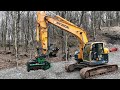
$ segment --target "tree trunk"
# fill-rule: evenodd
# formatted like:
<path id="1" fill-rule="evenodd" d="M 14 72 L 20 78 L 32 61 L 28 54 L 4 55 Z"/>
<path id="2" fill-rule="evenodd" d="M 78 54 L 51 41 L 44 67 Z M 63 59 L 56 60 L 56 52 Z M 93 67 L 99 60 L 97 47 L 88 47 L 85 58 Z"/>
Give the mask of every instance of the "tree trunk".
<path id="1" fill-rule="evenodd" d="M 62 44 L 62 54 L 66 53 L 65 52 L 64 43 L 64 32 L 62 30 L 62 38 L 61 36 Z"/>
<path id="2" fill-rule="evenodd" d="M 4 47 L 6 52 L 6 42 L 7 32 L 6 34 L 7 30 L 7 18 L 8 20 L 7 16 L 6 14 L 6 22 L 5 26 L 4 39 Z"/>
<path id="3" fill-rule="evenodd" d="M 28 45 L 29 43 L 28 42 L 30 34 L 29 33 L 29 17 L 30 11 L 27 11 L 27 29 L 25 34 L 25 38 L 26 44 L 25 45 L 26 49 L 25 47 L 26 51 L 27 53 L 28 51 Z"/>
<path id="4" fill-rule="evenodd" d="M 83 11 L 81 12 L 82 16 L 81 14 L 80 24 L 80 28 L 83 22 L 83 19 L 85 11 Z"/>
<path id="5" fill-rule="evenodd" d="M 119 25 L 119 11 L 116 11 L 116 21 L 118 27 Z"/>
<path id="6" fill-rule="evenodd" d="M 5 29 L 4 26 L 5 28 L 4 19 L 2 17 L 1 26 L 1 37 L 2 41 L 1 42 L 1 46 L 4 47 L 4 33 Z"/>

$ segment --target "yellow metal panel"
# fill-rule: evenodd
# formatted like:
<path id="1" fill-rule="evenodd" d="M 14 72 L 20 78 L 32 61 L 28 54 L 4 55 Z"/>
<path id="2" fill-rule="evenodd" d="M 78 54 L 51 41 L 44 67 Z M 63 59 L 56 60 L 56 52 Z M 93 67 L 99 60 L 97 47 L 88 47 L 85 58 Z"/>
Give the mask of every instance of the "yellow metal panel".
<path id="1" fill-rule="evenodd" d="M 48 38 L 47 40 L 48 36 L 48 33 L 47 24 L 45 20 L 45 17 L 46 15 L 44 11 L 39 12 L 41 11 L 37 11 L 37 25 L 38 23 L 37 28 L 37 36 L 36 37 L 37 41 L 41 43 L 42 49 L 42 54 L 46 54 L 48 49 L 47 45 L 48 47 Z"/>
<path id="2" fill-rule="evenodd" d="M 104 54 L 108 54 L 109 53 L 109 49 L 108 48 L 104 48 Z"/>

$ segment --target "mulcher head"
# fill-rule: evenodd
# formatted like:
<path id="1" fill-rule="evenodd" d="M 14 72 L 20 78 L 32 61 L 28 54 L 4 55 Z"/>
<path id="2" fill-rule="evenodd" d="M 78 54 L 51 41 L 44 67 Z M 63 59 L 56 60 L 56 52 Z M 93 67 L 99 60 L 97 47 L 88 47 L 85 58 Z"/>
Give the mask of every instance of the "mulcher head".
<path id="1" fill-rule="evenodd" d="M 35 59 L 28 62 L 27 63 L 27 71 L 29 72 L 31 70 L 36 70 L 40 69 L 45 70 L 49 69 L 51 67 L 50 62 L 46 61 L 45 56 L 38 56 L 40 57 L 36 57 Z"/>

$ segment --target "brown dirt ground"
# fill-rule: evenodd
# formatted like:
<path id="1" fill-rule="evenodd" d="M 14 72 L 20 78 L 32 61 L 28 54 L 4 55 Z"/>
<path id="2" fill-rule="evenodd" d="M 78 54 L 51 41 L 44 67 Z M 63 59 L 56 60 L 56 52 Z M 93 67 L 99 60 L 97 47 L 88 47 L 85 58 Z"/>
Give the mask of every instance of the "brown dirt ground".
<path id="1" fill-rule="evenodd" d="M 16 62 L 15 56 L 11 51 L 13 50 L 9 51 L 6 51 L 2 49 L 4 48 L 0 47 L 0 71 L 2 69 L 16 67 L 17 63 Z M 22 53 L 19 54 L 18 63 L 19 66 L 27 64 L 25 63 L 30 60 L 30 54 L 28 53 L 23 52 L 19 51 Z M 62 61 L 64 60 L 60 57 L 54 57 L 52 58 L 47 58 L 46 60 L 50 61 L 51 62 L 57 62 Z M 34 53 L 32 53 L 31 59 L 34 59 Z"/>
<path id="2" fill-rule="evenodd" d="M 17 65 L 16 62 L 15 56 L 10 53 L 11 54 L 1 53 L 1 52 L 5 52 L 4 51 L 0 51 L 0 63 L 0 69 L 9 68 L 15 67 Z M 24 56 L 20 57 L 20 59 L 18 61 L 18 65 L 22 65 L 25 64 L 28 58 Z M 23 58 L 22 59 L 22 57 L 23 57 Z"/>

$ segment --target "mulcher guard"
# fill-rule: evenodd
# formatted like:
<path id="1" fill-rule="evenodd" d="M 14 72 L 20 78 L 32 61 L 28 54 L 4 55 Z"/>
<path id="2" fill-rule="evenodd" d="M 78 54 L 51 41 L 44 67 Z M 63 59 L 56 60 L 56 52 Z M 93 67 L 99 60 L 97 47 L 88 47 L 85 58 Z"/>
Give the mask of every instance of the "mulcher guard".
<path id="1" fill-rule="evenodd" d="M 27 71 L 30 72 L 30 70 L 36 70 L 40 69 L 45 70 L 49 69 L 51 67 L 50 62 L 46 61 L 44 57 L 42 56 L 37 57 L 35 60 L 32 60 L 28 62 L 27 63 Z"/>

